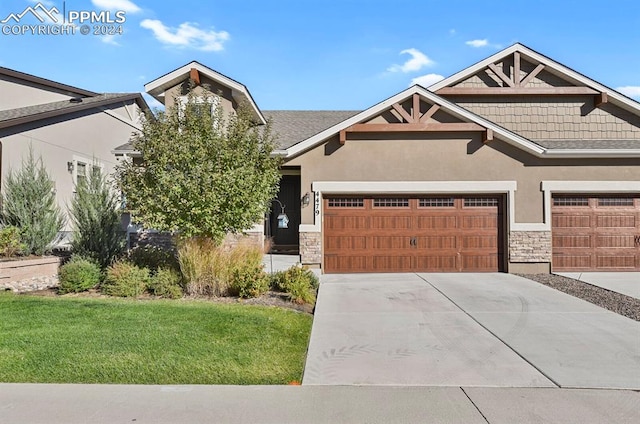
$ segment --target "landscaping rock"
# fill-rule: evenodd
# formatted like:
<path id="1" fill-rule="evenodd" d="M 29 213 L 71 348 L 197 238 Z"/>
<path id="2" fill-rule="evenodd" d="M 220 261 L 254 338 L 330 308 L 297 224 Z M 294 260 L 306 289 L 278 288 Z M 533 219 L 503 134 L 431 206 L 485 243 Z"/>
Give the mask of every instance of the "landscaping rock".
<path id="1" fill-rule="evenodd" d="M 4 282 L 0 283 L 0 291 L 12 291 L 18 293 L 22 293 L 43 290 L 56 287 L 59 285 L 58 275 L 56 273 L 55 275 L 34 277 L 15 281 Z"/>

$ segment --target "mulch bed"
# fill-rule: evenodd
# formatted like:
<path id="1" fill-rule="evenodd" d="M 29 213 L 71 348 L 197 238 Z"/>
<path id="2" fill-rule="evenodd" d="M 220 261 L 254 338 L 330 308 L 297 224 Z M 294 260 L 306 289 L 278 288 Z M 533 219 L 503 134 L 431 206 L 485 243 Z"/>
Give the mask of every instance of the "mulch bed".
<path id="1" fill-rule="evenodd" d="M 640 322 L 640 300 L 577 280 L 570 278 L 553 274 L 519 274 L 521 276 L 553 288 L 596 305 L 634 320 Z"/>
<path id="2" fill-rule="evenodd" d="M 230 304 L 241 304 L 267 306 L 289 309 L 309 314 L 313 314 L 314 306 L 307 304 L 298 304 L 290 301 L 284 293 L 270 291 L 259 297 L 255 298 L 244 299 L 236 297 L 217 297 L 195 296 L 186 296 L 175 301 L 186 300 L 193 300 L 217 303 Z M 90 298 L 111 298 L 111 296 L 104 295 L 99 291 L 94 289 L 84 292 L 71 294 L 59 295 L 54 287 L 49 289 L 21 293 L 21 295 L 31 295 L 49 297 L 67 297 Z M 149 300 L 160 299 L 145 293 L 136 299 L 141 300 Z"/>

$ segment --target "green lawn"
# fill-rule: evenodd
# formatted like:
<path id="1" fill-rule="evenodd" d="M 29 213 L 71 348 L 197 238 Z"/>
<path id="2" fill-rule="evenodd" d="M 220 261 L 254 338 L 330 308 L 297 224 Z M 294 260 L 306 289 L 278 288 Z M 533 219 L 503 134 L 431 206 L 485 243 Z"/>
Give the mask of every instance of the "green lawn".
<path id="1" fill-rule="evenodd" d="M 191 301 L 144 301 L 109 299 L 51 298 L 2 293 L 0 297 L 0 382 L 81 383 L 166 384 L 284 384 L 301 378 L 312 320 L 312 316 L 282 309 L 256 306 L 216 304 Z"/>

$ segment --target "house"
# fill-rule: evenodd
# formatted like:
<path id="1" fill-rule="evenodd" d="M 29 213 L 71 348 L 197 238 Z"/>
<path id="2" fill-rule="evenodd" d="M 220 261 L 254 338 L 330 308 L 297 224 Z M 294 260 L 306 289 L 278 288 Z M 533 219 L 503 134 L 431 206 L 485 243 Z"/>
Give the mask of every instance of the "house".
<path id="1" fill-rule="evenodd" d="M 6 68 L 0 67 L 0 174 L 2 183 L 10 171 L 19 169 L 31 147 L 36 158 L 41 157 L 44 165 L 55 184 L 57 202 L 62 211 L 66 213 L 77 182 L 85 177 L 92 166 L 100 166 L 105 174 L 112 174 L 116 163 L 111 150 L 130 139 L 132 133 L 139 130 L 141 111 L 149 108 L 140 93 L 97 93 Z M 68 220 L 64 231 L 71 231 L 71 225 Z"/>
<path id="2" fill-rule="evenodd" d="M 363 111 L 260 111 L 244 86 L 194 61 L 148 84 L 145 89 L 167 105 L 183 94 L 188 80 L 204 88 L 203 80 L 221 94 L 221 101 L 232 110 L 239 99 L 248 100 L 255 109 L 257 123 L 271 117 L 282 145 L 275 153 L 284 158 L 282 187 L 265 230 L 280 251 L 299 251 L 302 263 L 322 268 L 323 272 L 484 272 L 534 273 L 556 271 L 640 271 L 640 104 L 611 89 L 523 45 L 518 43 L 428 88 L 415 85 Z M 290 218 L 289 227 L 274 230 L 274 222 L 283 207 Z"/>

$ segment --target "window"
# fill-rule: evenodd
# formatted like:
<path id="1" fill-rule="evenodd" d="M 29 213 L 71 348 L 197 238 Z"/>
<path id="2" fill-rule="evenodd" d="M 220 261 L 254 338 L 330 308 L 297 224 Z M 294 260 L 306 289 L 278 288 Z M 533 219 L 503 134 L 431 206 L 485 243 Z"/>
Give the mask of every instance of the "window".
<path id="1" fill-rule="evenodd" d="M 79 185 L 82 181 L 86 181 L 87 177 L 87 164 L 83 162 L 77 161 L 76 164 L 76 179 L 75 183 Z"/>
<path id="2" fill-rule="evenodd" d="M 556 206 L 589 206 L 589 199 L 585 197 L 553 197 L 553 205 Z"/>
<path id="3" fill-rule="evenodd" d="M 625 197 L 621 198 L 598 198 L 598 207 L 617 206 L 634 206 L 634 199 L 630 197 Z"/>
<path id="4" fill-rule="evenodd" d="M 377 198 L 373 200 L 373 207 L 409 207 L 409 198 Z"/>
<path id="5" fill-rule="evenodd" d="M 328 206 L 338 208 L 355 208 L 364 207 L 364 198 L 328 198 Z"/>
<path id="6" fill-rule="evenodd" d="M 498 198 L 464 198 L 464 207 L 494 207 L 498 206 Z"/>
<path id="7" fill-rule="evenodd" d="M 99 163 L 92 163 L 92 161 L 88 159 L 74 156 L 73 161 L 68 163 L 69 167 L 69 171 L 71 174 L 74 185 L 75 186 L 84 181 L 86 182 L 92 171 L 102 170 L 104 166 Z"/>
<path id="8" fill-rule="evenodd" d="M 423 198 L 419 199 L 419 207 L 454 207 L 454 198 L 447 197 L 449 198 Z"/>

